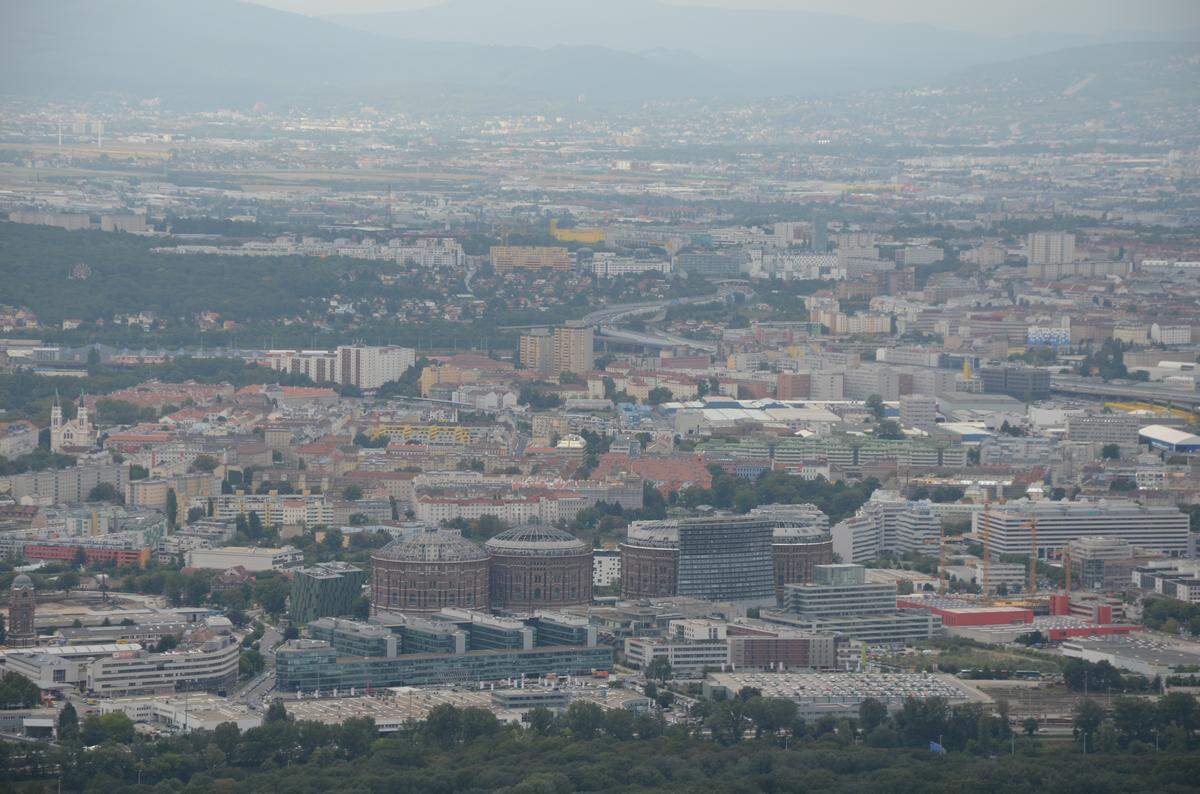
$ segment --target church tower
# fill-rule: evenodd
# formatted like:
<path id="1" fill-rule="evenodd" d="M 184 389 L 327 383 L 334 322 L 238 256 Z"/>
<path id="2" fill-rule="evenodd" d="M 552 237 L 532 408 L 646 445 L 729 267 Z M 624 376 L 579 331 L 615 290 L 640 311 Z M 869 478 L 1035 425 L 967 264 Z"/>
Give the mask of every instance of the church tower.
<path id="1" fill-rule="evenodd" d="M 60 401 L 57 391 L 56 391 L 53 405 L 51 411 L 51 438 L 50 445 L 52 451 L 59 451 L 63 445 L 62 442 L 63 418 L 62 407 Z"/>

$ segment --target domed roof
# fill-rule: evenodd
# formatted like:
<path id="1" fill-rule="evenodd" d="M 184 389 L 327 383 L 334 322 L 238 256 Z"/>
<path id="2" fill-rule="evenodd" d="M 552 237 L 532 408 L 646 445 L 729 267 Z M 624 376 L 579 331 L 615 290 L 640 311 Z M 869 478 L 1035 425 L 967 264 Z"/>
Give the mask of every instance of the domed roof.
<path id="1" fill-rule="evenodd" d="M 399 539 L 391 542 L 373 555 L 374 559 L 407 562 L 461 562 L 484 561 L 489 557 L 486 552 L 474 543 L 462 537 L 458 530 L 430 528 L 411 539 Z"/>
<path id="2" fill-rule="evenodd" d="M 28 575 L 21 573 L 14 578 L 12 584 L 12 589 L 33 589 L 34 587 L 32 580 Z"/>
<path id="3" fill-rule="evenodd" d="M 831 532 L 820 527 L 786 522 L 776 525 L 773 530 L 773 542 L 781 544 L 798 544 L 827 542 L 831 540 Z"/>
<path id="4" fill-rule="evenodd" d="M 487 551 L 494 554 L 540 556 L 571 556 L 590 552 L 588 544 L 563 530 L 548 526 L 534 525 L 514 528 L 501 533 L 486 541 L 484 546 Z"/>

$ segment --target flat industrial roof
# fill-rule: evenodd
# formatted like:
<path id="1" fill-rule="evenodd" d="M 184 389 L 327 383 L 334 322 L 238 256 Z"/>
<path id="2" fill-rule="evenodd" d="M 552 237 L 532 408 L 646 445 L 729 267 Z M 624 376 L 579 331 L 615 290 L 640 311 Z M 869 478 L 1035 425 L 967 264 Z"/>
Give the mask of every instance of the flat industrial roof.
<path id="1" fill-rule="evenodd" d="M 1139 436 L 1144 436 L 1160 442 L 1177 446 L 1182 445 L 1193 445 L 1200 446 L 1200 436 L 1184 432 L 1174 428 L 1162 425 L 1149 425 L 1138 430 Z"/>

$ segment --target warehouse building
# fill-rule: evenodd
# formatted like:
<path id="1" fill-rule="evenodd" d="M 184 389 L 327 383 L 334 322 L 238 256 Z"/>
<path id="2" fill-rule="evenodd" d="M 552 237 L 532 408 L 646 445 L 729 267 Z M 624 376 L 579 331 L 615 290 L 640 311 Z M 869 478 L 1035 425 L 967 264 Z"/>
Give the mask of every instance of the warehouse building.
<path id="1" fill-rule="evenodd" d="M 1161 425 L 1150 425 L 1142 428 L 1137 432 L 1139 441 L 1146 444 L 1152 449 L 1175 453 L 1190 455 L 1200 453 L 1200 436 L 1174 428 Z"/>

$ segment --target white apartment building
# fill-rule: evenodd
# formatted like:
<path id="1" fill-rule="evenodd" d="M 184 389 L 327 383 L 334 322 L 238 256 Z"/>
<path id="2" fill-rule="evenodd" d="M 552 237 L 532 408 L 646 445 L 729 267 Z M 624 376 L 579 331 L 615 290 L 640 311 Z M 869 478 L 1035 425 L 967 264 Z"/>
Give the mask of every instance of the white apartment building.
<path id="1" fill-rule="evenodd" d="M 304 557 L 303 552 L 291 546 L 287 546 L 279 548 L 226 546 L 217 548 L 198 548 L 187 551 L 187 567 L 222 570 L 240 566 L 249 572 L 276 570 L 303 563 Z"/>
<path id="2" fill-rule="evenodd" d="M 1063 549 L 1071 540 L 1083 537 L 1111 537 L 1123 539 L 1133 545 L 1173 556 L 1187 556 L 1189 548 L 1189 516 L 1175 507 L 1142 506 L 1134 502 L 1117 500 L 1100 500 L 1096 502 L 1041 501 L 1033 502 L 1022 499 L 973 514 L 973 531 L 981 536 L 986 525 L 992 554 L 1010 554 L 1029 555 L 1032 550 L 1032 533 L 1030 522 L 1036 521 L 1037 548 L 1039 555 Z"/>
<path id="3" fill-rule="evenodd" d="M 650 272 L 660 272 L 668 275 L 672 269 L 671 260 L 659 260 L 637 259 L 630 257 L 620 257 L 610 253 L 597 253 L 590 262 L 592 272 L 599 278 L 611 278 L 623 275 Z"/>
<path id="4" fill-rule="evenodd" d="M 455 519 L 476 520 L 486 515 L 491 515 L 508 524 L 553 524 L 561 520 L 571 521 L 589 504 L 586 497 L 572 493 L 537 496 L 495 496 L 465 497 L 417 496 L 414 508 L 416 519 L 429 524 L 436 525 Z"/>
<path id="5" fill-rule="evenodd" d="M 223 520 L 235 520 L 239 514 L 257 513 L 263 524 L 268 526 L 295 525 L 313 526 L 333 523 L 333 508 L 324 495 L 264 494 L 239 493 L 220 495 L 213 499 L 213 517 Z"/>
<path id="6" fill-rule="evenodd" d="M 1192 327 L 1188 325 L 1169 325 L 1153 323 L 1150 329 L 1150 338 L 1153 342 L 1167 346 L 1174 346 L 1191 344 L 1192 338 Z"/>
<path id="7" fill-rule="evenodd" d="M 1061 232 L 1035 232 L 1027 235 L 1027 259 L 1029 264 L 1035 265 L 1069 263 L 1074 261 L 1075 255 L 1075 235 Z"/>
<path id="8" fill-rule="evenodd" d="M 845 563 L 862 564 L 887 553 L 936 549 L 941 529 L 941 518 L 929 500 L 913 501 L 905 499 L 895 492 L 879 490 L 853 516 L 838 523 L 832 528 L 833 551 Z"/>
<path id="9" fill-rule="evenodd" d="M 465 263 L 465 254 L 459 242 L 453 238 L 424 238 L 409 242 L 394 239 L 389 243 L 388 252 L 394 254 L 397 263 L 404 264 L 411 263 L 422 268 L 462 268 Z"/>
<path id="10" fill-rule="evenodd" d="M 608 587 L 620 581 L 620 554 L 618 549 L 603 549 L 593 551 L 593 587 Z"/>
<path id="11" fill-rule="evenodd" d="M 411 348 L 391 346 L 384 347 L 340 346 L 333 351 L 321 350 L 271 350 L 259 362 L 279 371 L 306 375 L 316 382 L 348 385 L 367 390 L 377 388 L 387 382 L 400 378 L 415 362 L 415 351 Z"/>

